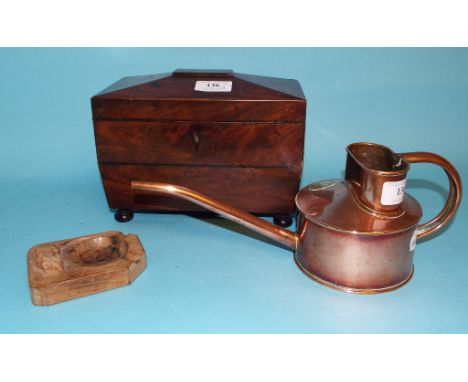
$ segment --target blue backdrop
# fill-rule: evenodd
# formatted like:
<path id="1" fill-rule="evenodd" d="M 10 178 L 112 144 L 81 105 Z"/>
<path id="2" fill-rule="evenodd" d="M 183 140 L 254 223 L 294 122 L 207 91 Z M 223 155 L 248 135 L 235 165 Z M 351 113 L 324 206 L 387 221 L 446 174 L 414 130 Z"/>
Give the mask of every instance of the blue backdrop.
<path id="1" fill-rule="evenodd" d="M 107 206 L 97 167 L 89 98 L 123 76 L 167 72 L 177 68 L 231 68 L 238 72 L 299 79 L 308 100 L 307 130 L 303 185 L 318 179 L 342 177 L 346 145 L 355 141 L 371 141 L 385 144 L 396 151 L 431 151 L 447 157 L 467 181 L 468 101 L 468 49 L 189 49 L 0 49 L 0 212 L 0 332 L 261 332 L 365 332 L 468 332 L 468 295 L 467 210 L 463 202 L 456 218 L 447 230 L 431 240 L 418 244 L 415 255 L 415 277 L 406 287 L 391 293 L 372 296 L 349 295 L 328 289 L 311 281 L 296 267 L 290 251 L 270 245 L 224 227 L 212 219 L 207 221 L 178 215 L 138 214 L 132 222 L 125 224 L 116 223 Z M 34 307 L 30 301 L 27 279 L 26 255 L 29 248 L 38 243 L 99 232 L 107 230 L 119 230 L 139 234 L 148 256 L 148 269 L 130 286 L 48 307 Z M 412 165 L 407 191 L 422 203 L 425 219 L 434 216 L 443 205 L 448 185 L 443 171 L 430 165 Z"/>

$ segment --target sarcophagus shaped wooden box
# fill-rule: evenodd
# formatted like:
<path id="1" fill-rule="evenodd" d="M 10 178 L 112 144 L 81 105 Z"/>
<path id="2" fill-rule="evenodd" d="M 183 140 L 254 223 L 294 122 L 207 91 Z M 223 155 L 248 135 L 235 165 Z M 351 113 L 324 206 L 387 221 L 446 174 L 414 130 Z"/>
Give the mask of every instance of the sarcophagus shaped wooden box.
<path id="1" fill-rule="evenodd" d="M 288 218 L 294 211 L 294 198 L 299 188 L 303 163 L 306 101 L 299 83 L 295 80 L 240 74 L 227 70 L 200 71 L 196 70 L 177 70 L 171 74 L 163 74 L 123 78 L 91 99 L 98 163 L 110 209 L 117 209 L 116 218 L 121 221 L 130 220 L 134 210 L 171 211 L 202 211 L 201 207 L 182 201 L 161 196 L 137 193 L 130 189 L 130 181 L 135 180 L 166 182 L 188 187 L 248 212 L 275 216 L 286 225 Z"/>

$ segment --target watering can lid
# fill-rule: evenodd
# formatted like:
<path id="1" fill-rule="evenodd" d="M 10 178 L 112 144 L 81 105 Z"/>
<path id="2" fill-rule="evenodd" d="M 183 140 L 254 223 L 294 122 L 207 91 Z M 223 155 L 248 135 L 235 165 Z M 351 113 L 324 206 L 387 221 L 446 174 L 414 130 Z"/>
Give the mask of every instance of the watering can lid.
<path id="1" fill-rule="evenodd" d="M 351 184 L 343 180 L 335 179 L 313 183 L 300 190 L 296 197 L 296 206 L 306 219 L 325 227 L 336 231 L 369 235 L 381 235 L 401 232 L 417 225 L 422 215 L 422 211 L 418 202 L 410 194 L 405 193 L 401 208 L 392 214 L 377 213 L 365 207 L 357 198 Z"/>

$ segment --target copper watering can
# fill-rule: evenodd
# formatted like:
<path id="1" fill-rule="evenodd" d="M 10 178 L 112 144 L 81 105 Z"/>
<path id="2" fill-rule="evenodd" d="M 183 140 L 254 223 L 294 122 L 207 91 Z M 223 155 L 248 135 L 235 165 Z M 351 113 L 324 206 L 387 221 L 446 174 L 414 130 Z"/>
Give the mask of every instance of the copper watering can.
<path id="1" fill-rule="evenodd" d="M 393 290 L 407 283 L 413 275 L 413 255 L 417 240 L 439 231 L 454 215 L 460 203 L 462 192 L 461 178 L 455 168 L 445 159 L 438 155 L 426 152 L 395 153 L 385 146 L 371 143 L 353 143 L 347 147 L 347 160 L 344 180 L 329 180 L 313 183 L 300 190 L 295 199 L 298 212 L 297 233 L 287 230 L 189 189 L 175 185 L 140 181 L 132 181 L 131 186 L 134 190 L 164 194 L 190 201 L 293 249 L 296 262 L 303 272 L 311 278 L 325 285 L 345 292 L 360 293 L 378 293 Z M 418 226 L 422 213 L 421 205 L 404 190 L 409 163 L 431 163 L 443 167 L 449 179 L 450 188 L 447 200 L 441 212 L 435 218 Z"/>

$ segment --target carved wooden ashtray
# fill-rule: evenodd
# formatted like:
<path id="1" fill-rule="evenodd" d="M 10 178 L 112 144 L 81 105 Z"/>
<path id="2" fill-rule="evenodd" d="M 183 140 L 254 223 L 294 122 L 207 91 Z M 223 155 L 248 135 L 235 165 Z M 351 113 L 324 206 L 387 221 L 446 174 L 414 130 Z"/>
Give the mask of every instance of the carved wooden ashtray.
<path id="1" fill-rule="evenodd" d="M 138 237 L 133 234 L 126 235 L 116 231 L 110 231 L 102 233 L 47 243 L 34 246 L 28 253 L 28 276 L 32 302 L 37 305 L 49 305 L 130 284 L 146 267 L 146 255 Z"/>

